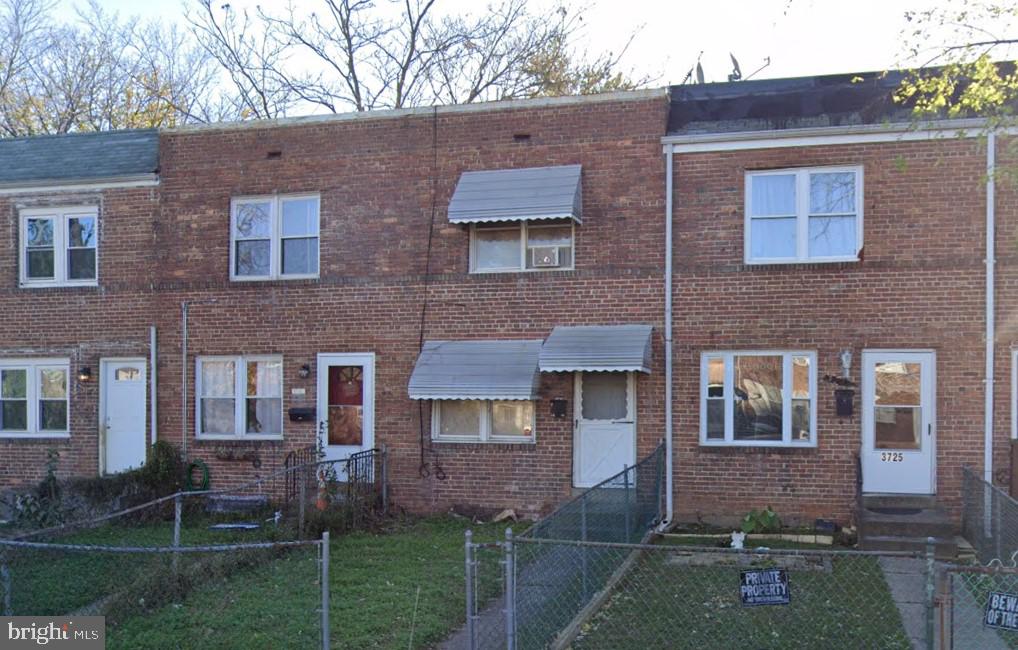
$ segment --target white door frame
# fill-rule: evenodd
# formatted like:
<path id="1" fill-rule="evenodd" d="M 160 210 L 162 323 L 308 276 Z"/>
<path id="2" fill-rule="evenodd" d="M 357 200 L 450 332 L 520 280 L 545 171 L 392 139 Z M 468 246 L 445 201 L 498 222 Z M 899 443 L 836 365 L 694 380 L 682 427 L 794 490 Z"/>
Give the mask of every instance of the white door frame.
<path id="1" fill-rule="evenodd" d="M 863 472 L 863 491 L 867 493 L 913 494 L 936 495 L 937 477 L 937 408 L 936 353 L 931 349 L 866 349 L 862 351 L 861 378 L 861 464 Z M 923 419 L 921 431 L 922 446 L 919 451 L 907 450 L 883 452 L 875 449 L 875 430 L 873 416 L 874 377 L 870 367 L 877 361 L 916 361 L 923 364 L 920 399 L 923 407 Z M 924 481 L 917 481 L 918 488 L 910 488 L 904 481 L 897 487 L 884 476 L 873 476 L 873 470 L 867 486 L 867 464 L 873 466 L 877 461 L 876 454 L 892 454 L 889 465 L 893 467 L 902 461 L 901 470 L 928 471 L 928 484 Z M 928 464 L 910 462 L 928 453 Z M 901 461 L 892 455 L 901 454 Z"/>
<path id="2" fill-rule="evenodd" d="M 317 358 L 317 392 L 316 399 L 317 425 L 316 439 L 320 450 L 325 454 L 324 460 L 336 460 L 347 457 L 353 453 L 373 448 L 375 440 L 374 431 L 375 375 L 375 352 L 363 353 L 318 353 Z M 347 452 L 341 452 L 333 457 L 329 455 L 327 424 L 328 420 L 328 378 L 327 367 L 336 365 L 351 366 L 360 366 L 364 367 L 363 384 L 362 425 L 363 429 L 362 442 L 359 449 Z M 338 450 L 346 446 L 333 446 Z"/>
<path id="3" fill-rule="evenodd" d="M 108 389 L 106 379 L 106 373 L 108 365 L 136 364 L 143 368 L 145 388 L 143 394 L 145 412 L 143 418 L 145 430 L 143 432 L 146 451 L 150 443 L 148 427 L 148 392 L 149 371 L 146 357 L 111 357 L 100 359 L 98 376 L 99 388 L 99 401 L 97 431 L 99 432 L 98 441 L 99 463 L 98 468 L 100 476 L 107 474 L 106 463 L 106 444 L 107 440 L 106 423 Z"/>
<path id="4" fill-rule="evenodd" d="M 585 371 L 575 371 L 574 376 L 574 419 L 573 442 L 573 487 L 580 488 L 590 488 L 598 483 L 580 480 L 581 447 L 582 401 L 582 376 Z M 627 375 L 627 395 L 628 417 L 631 423 L 633 432 L 632 439 L 632 457 L 635 464 L 637 444 L 637 414 L 636 389 L 636 373 L 629 371 Z"/>

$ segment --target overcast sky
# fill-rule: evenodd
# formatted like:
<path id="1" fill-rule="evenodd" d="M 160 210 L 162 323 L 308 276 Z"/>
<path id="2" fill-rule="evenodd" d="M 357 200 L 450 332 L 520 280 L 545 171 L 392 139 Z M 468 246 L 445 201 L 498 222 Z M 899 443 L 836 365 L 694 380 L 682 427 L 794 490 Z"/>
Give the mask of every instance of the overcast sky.
<path id="1" fill-rule="evenodd" d="M 640 29 L 624 60 L 625 67 L 633 69 L 636 76 L 651 75 L 659 85 L 679 83 L 695 63 L 700 51 L 707 81 L 724 81 L 731 70 L 729 51 L 739 60 L 743 73 L 748 76 L 770 57 L 770 65 L 755 75 L 759 78 L 881 70 L 906 62 L 903 57 L 900 33 L 907 24 L 904 17 L 906 10 L 927 8 L 938 3 L 927 0 L 688 0 L 579 0 L 579 4 L 593 5 L 584 15 L 585 45 L 592 51 L 619 49 L 634 30 Z M 168 21 L 180 20 L 185 0 L 99 0 L 102 5 L 123 14 L 139 14 Z M 481 0 L 440 0 L 439 5 L 447 10 L 479 11 L 486 3 Z M 234 7 L 253 6 L 259 2 L 244 0 L 231 0 Z M 296 5 L 316 6 L 314 0 L 293 0 Z M 284 0 L 259 0 L 267 8 Z M 536 5 L 551 5 L 555 0 L 531 0 Z M 72 0 L 63 0 L 65 8 L 73 5 Z"/>

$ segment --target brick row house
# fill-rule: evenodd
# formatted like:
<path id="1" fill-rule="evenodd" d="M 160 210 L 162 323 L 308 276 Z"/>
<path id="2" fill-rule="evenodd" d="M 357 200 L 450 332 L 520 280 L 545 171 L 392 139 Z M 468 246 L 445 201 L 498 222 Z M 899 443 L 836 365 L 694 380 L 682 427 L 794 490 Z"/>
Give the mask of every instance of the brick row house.
<path id="1" fill-rule="evenodd" d="M 513 509 L 535 516 L 667 443 L 669 520 L 726 519 L 769 504 L 789 520 L 851 519 L 858 479 L 870 494 L 931 495 L 957 520 L 963 464 L 1006 484 L 1014 408 L 1011 299 L 1014 230 L 1010 187 L 987 182 L 987 165 L 1007 160 L 1004 138 L 983 138 L 972 120 L 915 125 L 890 99 L 895 77 L 864 75 L 711 84 L 603 95 L 115 133 L 0 140 L 0 311 L 0 487 L 11 488 L 41 477 L 48 449 L 58 449 L 62 475 L 109 473 L 140 465 L 151 442 L 165 439 L 208 465 L 214 487 L 276 472 L 289 452 L 317 445 L 332 459 L 383 444 L 389 452 L 392 499 L 412 511 Z"/>

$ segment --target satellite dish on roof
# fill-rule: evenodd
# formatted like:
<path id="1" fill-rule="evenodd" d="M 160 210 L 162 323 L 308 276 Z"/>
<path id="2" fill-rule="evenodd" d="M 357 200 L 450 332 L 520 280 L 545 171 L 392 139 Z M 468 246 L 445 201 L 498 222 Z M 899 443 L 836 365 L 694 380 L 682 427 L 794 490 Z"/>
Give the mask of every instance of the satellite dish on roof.
<path id="1" fill-rule="evenodd" d="M 705 84 L 704 72 L 701 63 L 698 61 L 696 64 L 696 79 L 698 84 Z"/>
<path id="2" fill-rule="evenodd" d="M 734 56 L 734 54 L 730 53 L 730 57 L 733 65 L 733 70 L 728 76 L 728 81 L 731 82 L 738 81 L 742 79 L 742 74 L 740 66 L 738 60 Z"/>

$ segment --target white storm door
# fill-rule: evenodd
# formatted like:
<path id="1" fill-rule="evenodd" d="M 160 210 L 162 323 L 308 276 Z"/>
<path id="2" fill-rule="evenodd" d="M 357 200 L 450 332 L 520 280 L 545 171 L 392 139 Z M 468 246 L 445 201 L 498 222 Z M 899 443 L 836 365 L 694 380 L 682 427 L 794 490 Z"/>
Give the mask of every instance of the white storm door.
<path id="1" fill-rule="evenodd" d="M 100 363 L 101 418 L 100 423 L 102 432 L 103 472 L 109 474 L 121 472 L 143 466 L 146 460 L 147 442 L 146 411 L 147 404 L 146 363 L 144 359 L 103 359 Z"/>
<path id="2" fill-rule="evenodd" d="M 574 448 L 574 487 L 591 487 L 635 464 L 636 442 L 636 419 L 635 384 L 632 372 L 577 372 L 576 377 Z"/>
<path id="3" fill-rule="evenodd" d="M 324 460 L 337 460 L 344 459 L 355 453 L 374 448 L 374 353 L 354 353 L 349 354 L 319 354 L 317 365 L 317 409 L 319 424 L 319 447 L 324 453 Z"/>
<path id="4" fill-rule="evenodd" d="M 863 491 L 870 493 L 913 494 L 935 494 L 936 423 L 935 402 L 935 356 L 933 352 L 893 351 L 863 351 L 862 360 L 862 451 Z"/>

